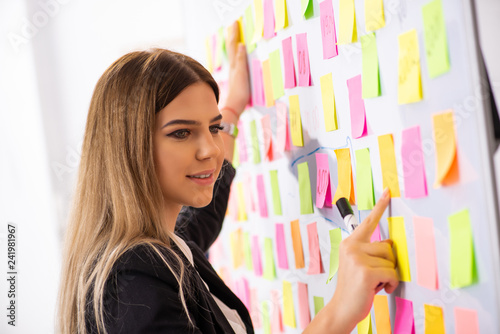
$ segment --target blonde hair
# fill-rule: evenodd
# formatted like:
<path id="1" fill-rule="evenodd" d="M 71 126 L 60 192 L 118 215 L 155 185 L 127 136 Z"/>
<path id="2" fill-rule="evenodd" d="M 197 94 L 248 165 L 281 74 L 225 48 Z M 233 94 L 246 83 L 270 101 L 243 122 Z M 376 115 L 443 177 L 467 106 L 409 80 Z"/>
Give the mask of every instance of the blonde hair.
<path id="1" fill-rule="evenodd" d="M 163 196 L 157 177 L 153 155 L 153 134 L 156 114 L 175 98 L 185 87 L 197 82 L 204 82 L 210 85 L 218 101 L 218 87 L 211 75 L 197 62 L 188 56 L 162 49 L 155 49 L 150 51 L 132 52 L 120 58 L 107 69 L 97 83 L 91 100 L 85 132 L 76 191 L 69 223 L 66 231 L 58 309 L 58 326 L 61 333 L 87 333 L 86 320 L 90 316 L 94 316 L 98 332 L 106 333 L 103 300 L 105 284 L 116 261 L 128 250 L 140 244 L 147 244 L 157 253 L 174 275 L 180 286 L 179 296 L 190 322 L 185 297 L 188 286 L 185 281 L 185 267 L 180 257 L 170 249 L 171 234 L 162 227 L 163 213 Z M 164 254 L 165 250 L 173 255 L 178 263 L 169 263 Z"/>

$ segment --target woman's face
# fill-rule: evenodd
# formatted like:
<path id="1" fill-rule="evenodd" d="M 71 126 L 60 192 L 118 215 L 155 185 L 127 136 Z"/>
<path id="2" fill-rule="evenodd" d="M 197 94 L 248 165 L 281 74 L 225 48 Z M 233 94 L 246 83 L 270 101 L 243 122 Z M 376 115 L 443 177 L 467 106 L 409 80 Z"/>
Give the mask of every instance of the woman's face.
<path id="1" fill-rule="evenodd" d="M 170 103 L 157 114 L 153 142 L 156 170 L 166 205 L 183 205 L 197 207 L 202 207 L 209 204 L 213 195 L 213 188 L 223 163 L 224 151 L 223 141 L 219 132 L 221 117 L 213 90 L 205 83 L 196 83 L 187 87 Z"/>

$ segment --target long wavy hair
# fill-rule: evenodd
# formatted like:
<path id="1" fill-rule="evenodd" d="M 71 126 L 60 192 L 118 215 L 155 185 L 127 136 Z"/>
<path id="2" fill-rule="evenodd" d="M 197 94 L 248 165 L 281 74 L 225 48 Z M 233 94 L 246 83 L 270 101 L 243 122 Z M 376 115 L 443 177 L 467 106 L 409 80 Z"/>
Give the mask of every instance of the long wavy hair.
<path id="1" fill-rule="evenodd" d="M 147 244 L 159 255 L 174 274 L 180 286 L 179 296 L 189 319 L 184 295 L 188 285 L 184 281 L 185 267 L 180 257 L 170 250 L 171 234 L 161 226 L 164 214 L 162 193 L 157 177 L 153 155 L 153 135 L 155 123 L 155 114 L 165 107 L 188 86 L 197 82 L 205 82 L 212 88 L 218 102 L 219 93 L 218 86 L 208 71 L 195 60 L 185 55 L 162 49 L 155 49 L 150 51 L 132 52 L 120 58 L 109 67 L 98 81 L 91 100 L 85 132 L 76 190 L 69 223 L 66 230 L 58 310 L 58 326 L 61 333 L 87 333 L 86 322 L 90 308 L 96 321 L 98 333 L 106 333 L 103 306 L 104 286 L 114 264 L 126 251 L 140 244 Z M 162 252 L 163 248 L 169 250 L 178 263 L 169 263 Z"/>

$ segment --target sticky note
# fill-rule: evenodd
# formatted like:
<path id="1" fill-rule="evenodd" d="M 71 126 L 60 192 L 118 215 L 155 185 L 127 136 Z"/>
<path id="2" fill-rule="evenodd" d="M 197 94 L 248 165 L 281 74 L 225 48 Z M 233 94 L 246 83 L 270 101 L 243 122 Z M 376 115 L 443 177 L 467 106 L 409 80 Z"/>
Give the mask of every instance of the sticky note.
<path id="1" fill-rule="evenodd" d="M 217 71 L 221 69 L 221 64 L 222 58 L 220 53 L 220 49 L 219 45 L 220 43 L 218 39 L 218 33 L 214 33 L 211 37 L 212 43 L 211 52 L 212 50 L 213 62 L 213 66 L 215 71 Z"/>
<path id="2" fill-rule="evenodd" d="M 324 272 L 321 255 L 316 221 L 307 225 L 308 238 L 309 248 L 309 268 L 306 274 L 312 275 L 319 274 Z"/>
<path id="3" fill-rule="evenodd" d="M 245 140 L 246 138 L 245 132 L 246 133 L 244 125 L 242 121 L 239 121 L 238 124 L 239 133 L 238 134 L 238 142 L 239 148 L 238 148 L 240 155 L 240 162 L 243 163 L 248 161 L 248 156 L 246 142 Z"/>
<path id="4" fill-rule="evenodd" d="M 232 163 L 233 168 L 237 169 L 239 167 L 240 163 L 240 162 L 239 143 L 237 142 L 241 139 L 236 138 L 233 152 L 233 159 L 231 165 Z"/>
<path id="5" fill-rule="evenodd" d="M 262 128 L 264 147 L 264 160 L 268 161 L 272 161 L 273 159 L 272 133 L 270 116 L 269 114 L 262 116 L 261 121 Z"/>
<path id="6" fill-rule="evenodd" d="M 315 153 L 316 161 L 317 171 L 316 198 L 316 207 L 320 208 L 327 207 L 331 207 L 332 197 L 331 193 L 330 176 L 328 161 L 328 155 L 324 153 Z"/>
<path id="7" fill-rule="evenodd" d="M 438 268 L 436 254 L 436 249 L 434 235 L 434 227 L 432 218 L 413 216 L 413 226 L 415 238 L 417 277 L 417 282 L 418 284 L 431 290 L 438 290 Z"/>
<path id="8" fill-rule="evenodd" d="M 300 147 L 304 146 L 302 128 L 301 116 L 300 111 L 299 99 L 298 95 L 289 95 L 289 114 L 292 142 L 294 146 L 298 146 Z"/>
<path id="9" fill-rule="evenodd" d="M 294 254 L 296 269 L 304 268 L 305 267 L 302 243 L 299 221 L 297 220 L 293 220 L 295 221 L 291 221 L 291 231 L 294 253 Z"/>
<path id="10" fill-rule="evenodd" d="M 368 315 L 361 321 L 357 324 L 357 333 L 360 334 L 370 334 L 372 333 L 371 322 L 371 315 L 369 312 Z"/>
<path id="11" fill-rule="evenodd" d="M 305 329 L 310 322 L 311 321 L 310 317 L 310 313 L 309 302 L 308 297 L 307 284 L 300 282 L 297 283 L 298 287 L 298 292 L 299 314 L 299 325 L 301 329 Z"/>
<path id="12" fill-rule="evenodd" d="M 445 327 L 443 313 L 443 309 L 440 307 L 427 304 L 424 304 L 425 322 L 425 334 L 445 334 Z"/>
<path id="13" fill-rule="evenodd" d="M 252 144 L 252 149 L 253 161 L 256 165 L 257 164 L 261 162 L 260 152 L 258 134 L 257 136 L 257 131 L 256 120 L 252 120 L 250 123 L 250 128 Z"/>
<path id="14" fill-rule="evenodd" d="M 424 160 L 421 141 L 420 128 L 418 125 L 403 130 L 402 133 L 401 156 L 403 165 L 403 169 L 405 190 L 405 198 L 417 198 L 426 197 L 428 194 Z"/>
<path id="15" fill-rule="evenodd" d="M 362 98 L 362 87 L 361 74 L 347 80 L 347 84 L 349 92 L 349 100 L 351 123 L 351 133 L 354 138 L 359 138 L 365 136 L 367 133 L 366 118 L 364 102 Z"/>
<path id="16" fill-rule="evenodd" d="M 329 231 L 330 245 L 330 265 L 328 278 L 326 283 L 328 284 L 337 272 L 339 264 L 339 248 L 342 240 L 341 231 L 340 227 Z"/>
<path id="17" fill-rule="evenodd" d="M 283 324 L 280 305 L 281 303 L 281 295 L 279 291 L 274 289 L 270 291 L 271 297 L 271 305 L 273 306 L 271 311 L 271 327 L 272 333 L 280 333 L 284 332 Z"/>
<path id="18" fill-rule="evenodd" d="M 257 181 L 257 190 L 258 194 L 259 208 L 260 216 L 263 217 L 268 217 L 268 213 L 266 195 L 263 176 L 262 174 L 258 174 L 256 179 Z"/>
<path id="19" fill-rule="evenodd" d="M 395 155 L 393 138 L 392 134 L 387 134 L 385 135 L 378 136 L 379 151 L 381 166 L 383 182 L 383 189 L 389 187 L 390 191 L 391 198 L 400 197 L 400 193 L 398 175 Z"/>
<path id="20" fill-rule="evenodd" d="M 296 87 L 295 68 L 293 56 L 292 43 L 292 38 L 291 36 L 282 40 L 283 61 L 284 65 L 284 74 L 285 78 L 284 87 L 288 89 L 288 88 L 292 88 Z"/>
<path id="21" fill-rule="evenodd" d="M 421 75 L 419 51 L 417 33 L 416 28 L 398 36 L 399 54 L 398 79 L 398 103 L 401 104 L 413 103 L 422 100 L 422 92 Z"/>
<path id="22" fill-rule="evenodd" d="M 250 310 L 250 292 L 248 280 L 244 277 L 242 277 L 240 283 L 241 281 L 241 285 L 242 301 L 248 310 Z"/>
<path id="23" fill-rule="evenodd" d="M 338 129 L 337 120 L 336 110 L 335 99 L 333 88 L 332 73 L 329 73 L 320 77 L 320 81 L 322 101 L 324 118 L 325 126 L 325 131 L 332 131 Z"/>
<path id="24" fill-rule="evenodd" d="M 268 59 L 262 62 L 263 81 L 264 85 L 264 89 L 265 105 L 266 107 L 270 107 L 274 105 L 274 101 L 273 84 L 271 71 L 270 60 Z"/>
<path id="25" fill-rule="evenodd" d="M 284 320 L 284 324 L 289 327 L 296 328 L 295 311 L 294 303 L 293 299 L 292 290 L 292 285 L 290 281 L 283 280 L 283 304 Z"/>
<path id="26" fill-rule="evenodd" d="M 340 149 L 334 150 L 337 158 L 338 184 L 332 203 L 334 205 L 339 198 L 344 197 L 348 199 L 351 204 L 355 205 L 355 199 L 353 181 L 350 152 L 350 151 L 348 148 Z"/>
<path id="27" fill-rule="evenodd" d="M 243 179 L 243 185 L 245 196 L 245 201 L 250 207 L 250 209 L 253 213 L 257 211 L 256 203 L 254 199 L 253 193 L 252 178 L 253 175 L 248 171 L 247 170 L 244 174 Z"/>
<path id="28" fill-rule="evenodd" d="M 452 110 L 448 110 L 443 112 L 434 114 L 432 115 L 433 133 L 433 137 L 435 145 L 436 161 L 436 179 L 434 185 L 435 188 L 442 186 L 446 186 L 454 184 L 459 181 L 459 168 L 457 156 L 457 147 L 455 134 L 454 115 Z"/>
<path id="29" fill-rule="evenodd" d="M 274 214 L 277 215 L 282 215 L 282 211 L 280 193 L 279 189 L 278 176 L 278 170 L 271 170 L 270 173 L 271 186 L 272 192 L 273 204 Z"/>
<path id="30" fill-rule="evenodd" d="M 413 307 L 412 301 L 398 297 L 395 297 L 396 305 L 396 311 L 394 329 L 394 334 L 415 334 Z"/>
<path id="31" fill-rule="evenodd" d="M 270 315 L 268 301 L 262 301 L 261 304 L 262 319 L 263 325 L 262 323 L 263 330 L 265 334 L 271 334 L 271 330 Z"/>
<path id="32" fill-rule="evenodd" d="M 320 4 L 320 21 L 322 38 L 323 54 L 323 59 L 328 59 L 334 57 L 338 55 L 337 40 L 334 17 L 333 6 L 331 1 L 321 1 Z"/>
<path id="33" fill-rule="evenodd" d="M 369 149 L 367 148 L 355 150 L 356 164 L 356 182 L 357 204 L 359 210 L 369 210 L 373 209 L 375 202 L 374 190 L 370 157 Z"/>
<path id="34" fill-rule="evenodd" d="M 468 209 L 464 209 L 447 217 L 450 237 L 450 281 L 452 288 L 459 288 L 468 286 L 477 282 L 477 271 L 476 267 L 472 232 L 469 211 Z"/>
<path id="35" fill-rule="evenodd" d="M 264 15 L 264 35 L 263 33 L 264 38 L 269 39 L 275 36 L 276 35 L 275 30 L 275 22 L 274 11 L 273 0 L 262 0 L 264 1 L 263 5 Z"/>
<path id="36" fill-rule="evenodd" d="M 398 265 L 398 272 L 400 281 L 409 282 L 411 281 L 407 243 L 405 225 L 403 217 L 388 217 L 389 234 L 391 239 L 393 240 L 393 246 L 396 257 Z"/>
<path id="37" fill-rule="evenodd" d="M 237 19 L 238 25 L 240 39 L 239 42 L 245 44 L 245 38 L 243 21 L 243 17 L 241 16 Z"/>
<path id="38" fill-rule="evenodd" d="M 301 12 L 303 16 L 307 19 L 312 17 L 313 15 L 313 8 L 312 1 L 310 0 L 301 0 Z"/>
<path id="39" fill-rule="evenodd" d="M 270 53 L 269 57 L 271 72 L 272 83 L 273 99 L 277 99 L 283 96 L 284 94 L 283 78 L 281 68 L 281 63 L 279 49 L 277 49 Z"/>
<path id="40" fill-rule="evenodd" d="M 243 264 L 244 260 L 244 256 L 242 248 L 243 238 L 242 229 L 238 229 L 230 233 L 230 243 L 233 262 L 233 266 L 235 269 L 239 267 Z"/>
<path id="41" fill-rule="evenodd" d="M 262 0 L 253 0 L 255 16 L 254 35 L 252 41 L 253 43 L 257 43 L 262 37 L 263 36 L 264 24 L 264 16 L 263 5 Z"/>
<path id="42" fill-rule="evenodd" d="M 262 276 L 263 271 L 262 267 L 262 263 L 260 247 L 258 237 L 257 235 L 253 236 L 252 237 L 252 241 L 251 239 L 252 245 L 252 253 L 253 269 L 256 276 Z"/>
<path id="43" fill-rule="evenodd" d="M 479 334 L 479 327 L 477 315 L 477 311 L 463 308 L 456 307 L 454 308 L 455 324 L 455 334 Z"/>
<path id="44" fill-rule="evenodd" d="M 288 26 L 288 18 L 286 0 L 275 0 L 275 30 L 276 32 Z"/>
<path id="45" fill-rule="evenodd" d="M 311 188 L 309 173 L 308 164 L 306 161 L 297 165 L 300 200 L 300 214 L 311 214 L 314 212 L 312 199 Z"/>
<path id="46" fill-rule="evenodd" d="M 426 52 L 428 73 L 431 78 L 434 78 L 449 71 L 450 67 L 448 49 L 446 28 L 441 0 L 434 0 L 422 6 L 422 14 L 424 26 L 424 43 Z"/>
<path id="47" fill-rule="evenodd" d="M 314 308 L 315 315 L 317 315 L 320 310 L 324 307 L 324 298 L 319 296 L 313 296 Z"/>
<path id="48" fill-rule="evenodd" d="M 237 184 L 238 194 L 238 220 L 241 221 L 245 221 L 247 220 L 247 216 L 246 209 L 244 193 L 243 185 L 242 181 Z"/>
<path id="49" fill-rule="evenodd" d="M 247 41 L 246 46 L 247 50 L 247 54 L 253 52 L 256 46 L 256 44 L 253 39 L 255 34 L 254 29 L 254 23 L 253 10 L 251 5 L 246 8 L 246 9 L 244 13 L 244 20 L 245 40 Z"/>
<path id="50" fill-rule="evenodd" d="M 389 308 L 388 303 L 388 299 L 386 295 L 375 295 L 373 304 L 374 310 L 376 330 L 377 334 L 391 334 L 391 328 Z"/>
<path id="51" fill-rule="evenodd" d="M 278 267 L 282 269 L 289 269 L 286 247 L 284 231 L 284 225 L 278 222 L 275 226 L 275 237 L 277 250 L 278 260 Z"/>
<path id="52" fill-rule="evenodd" d="M 339 31 L 338 44 L 347 44 L 357 42 L 357 36 L 356 17 L 355 13 L 354 0 L 339 0 L 339 25 L 340 23 Z"/>
<path id="53" fill-rule="evenodd" d="M 244 232 L 243 235 L 243 245 L 245 262 L 245 266 L 247 270 L 253 270 L 253 261 L 251 252 L 252 254 L 250 243 L 250 236 L 249 232 Z"/>
<path id="54" fill-rule="evenodd" d="M 380 226 L 378 223 L 374 231 L 371 236 L 370 241 L 370 242 L 381 241 L 380 230 Z"/>
<path id="55" fill-rule="evenodd" d="M 261 328 L 262 324 L 261 323 L 261 314 L 259 310 L 258 295 L 258 293 L 257 288 L 251 288 L 250 291 L 250 303 L 251 305 L 250 314 L 254 327 L 257 329 Z"/>
<path id="56" fill-rule="evenodd" d="M 275 265 L 274 261 L 273 252 L 272 239 L 265 236 L 264 241 L 264 255 L 265 261 L 263 273 L 263 277 L 266 279 L 270 280 L 274 280 L 276 277 Z"/>
<path id="57" fill-rule="evenodd" d="M 379 70 L 377 46 L 376 42 L 375 33 L 371 33 L 366 35 L 361 36 L 362 62 L 362 98 L 371 98 L 380 96 L 380 77 Z"/>
<path id="58" fill-rule="evenodd" d="M 374 31 L 381 28 L 385 26 L 385 20 L 384 11 L 383 0 L 365 0 L 365 27 L 366 31 Z"/>
<path id="59" fill-rule="evenodd" d="M 302 86 L 302 87 L 311 85 L 311 78 L 310 71 L 309 56 L 307 42 L 307 33 L 300 33 L 296 35 L 297 50 L 298 70 L 299 74 L 298 75 L 298 86 Z"/>
<path id="60" fill-rule="evenodd" d="M 285 151 L 290 150 L 290 134 L 287 113 L 287 108 L 286 104 L 281 102 L 277 102 L 276 105 L 277 120 L 276 133 L 276 150 L 279 155 Z"/>

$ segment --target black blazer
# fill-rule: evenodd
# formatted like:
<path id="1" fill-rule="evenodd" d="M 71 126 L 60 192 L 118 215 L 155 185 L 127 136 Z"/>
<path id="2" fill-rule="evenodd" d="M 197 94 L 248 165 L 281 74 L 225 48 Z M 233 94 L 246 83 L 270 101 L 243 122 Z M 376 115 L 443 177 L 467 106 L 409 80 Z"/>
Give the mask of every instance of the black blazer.
<path id="1" fill-rule="evenodd" d="M 190 327 L 186 313 L 182 306 L 179 294 L 179 286 L 172 272 L 149 246 L 142 245 L 129 250 L 115 263 L 105 288 L 104 298 L 105 322 L 108 333 L 234 333 L 226 318 L 216 303 L 211 294 L 215 295 L 229 307 L 236 310 L 245 324 L 248 333 L 254 333 L 249 314 L 245 306 L 222 281 L 206 258 L 205 253 L 219 234 L 227 207 L 230 186 L 235 173 L 234 169 L 225 162 L 221 175 L 215 186 L 214 197 L 209 206 L 201 209 L 186 208 L 182 210 L 177 223 L 176 233 L 184 239 L 192 251 L 194 260 L 194 268 L 179 249 L 174 244 L 172 248 L 182 259 L 186 267 L 187 291 L 184 293 L 190 317 L 196 327 Z M 89 304 L 86 320 L 87 328 L 91 333 L 97 333 L 94 315 Z M 174 256 L 166 249 L 162 251 L 174 271 L 178 272 Z M 203 281 L 209 286 L 208 291 Z"/>

